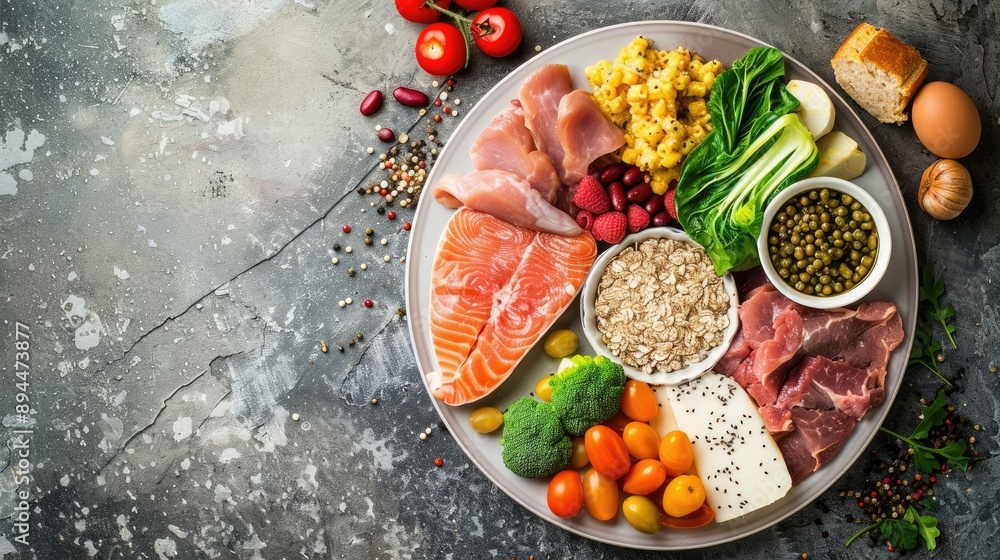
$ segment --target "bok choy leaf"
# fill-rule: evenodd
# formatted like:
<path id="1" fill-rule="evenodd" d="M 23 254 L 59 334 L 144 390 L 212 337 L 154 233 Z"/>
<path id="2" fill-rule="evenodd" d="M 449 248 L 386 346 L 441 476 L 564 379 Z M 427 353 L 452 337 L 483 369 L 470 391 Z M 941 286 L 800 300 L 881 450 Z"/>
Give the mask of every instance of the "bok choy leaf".
<path id="1" fill-rule="evenodd" d="M 680 223 L 692 238 L 705 247 L 719 275 L 731 270 L 743 270 L 759 264 L 756 241 L 762 227 L 764 207 L 779 191 L 809 174 L 818 163 L 819 152 L 808 130 L 793 112 L 799 103 L 787 90 L 783 82 L 784 60 L 780 50 L 766 47 L 753 48 L 718 77 L 711 91 L 708 106 L 714 129 L 685 159 L 675 195 L 675 202 Z"/>

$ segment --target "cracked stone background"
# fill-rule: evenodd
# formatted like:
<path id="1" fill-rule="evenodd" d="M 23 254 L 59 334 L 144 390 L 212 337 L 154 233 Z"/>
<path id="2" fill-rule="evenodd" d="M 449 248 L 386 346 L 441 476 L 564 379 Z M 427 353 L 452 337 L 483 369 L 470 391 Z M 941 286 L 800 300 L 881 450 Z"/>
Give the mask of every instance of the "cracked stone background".
<path id="1" fill-rule="evenodd" d="M 585 540 L 541 522 L 504 495 L 473 467 L 439 423 L 415 366 L 401 307 L 409 209 L 391 223 L 354 190 L 381 178 L 366 147 L 376 146 L 375 123 L 422 138 L 429 119 L 389 100 L 376 118 L 363 118 L 356 107 L 370 89 L 409 85 L 432 92 L 431 78 L 417 69 L 410 53 L 420 27 L 400 19 L 387 1 L 299 0 L 0 0 L 0 349 L 6 469 L 0 480 L 0 558 L 269 558 L 716 558 L 861 558 L 888 554 L 863 542 L 844 548 L 856 509 L 837 492 L 865 479 L 864 459 L 832 490 L 788 521 L 736 543 L 688 554 L 657 554 L 614 548 Z M 663 19 L 700 21 L 747 33 L 784 49 L 833 83 L 828 59 L 857 22 L 868 19 L 917 46 L 930 63 L 930 78 L 955 82 L 973 97 L 984 119 L 983 141 L 966 163 L 977 187 L 972 205 L 956 221 L 936 222 L 914 203 L 919 176 L 935 158 L 921 149 L 911 128 L 881 125 L 863 114 L 895 171 L 911 214 L 921 259 L 948 282 L 947 298 L 957 309 L 959 351 L 948 352 L 945 370 L 962 373 L 950 400 L 982 428 L 976 448 L 986 460 L 998 450 L 997 374 L 1000 298 L 992 280 L 1000 271 L 999 174 L 992 160 L 1000 145 L 998 5 L 991 1 L 743 2 L 629 2 L 503 0 L 525 22 L 525 44 L 513 57 L 494 61 L 477 53 L 452 94 L 468 108 L 505 74 L 543 48 L 587 30 L 624 21 Z M 934 558 L 993 557 L 1000 519 L 997 463 L 982 459 L 967 472 L 944 475 L 938 485 L 942 537 Z M 31 327 L 32 481 L 30 546 L 14 542 L 14 331 L 17 320 Z M 886 423 L 910 426 L 920 397 L 937 387 L 923 372 L 907 381 Z M 359 333 L 365 338 L 342 354 L 335 349 Z M 438 133 L 444 139 L 460 119 L 446 118 Z M 375 229 L 375 244 L 363 246 L 361 231 Z M 332 244 L 353 245 L 354 253 L 333 252 Z M 434 430 L 427 442 L 416 439 L 426 426 Z"/>

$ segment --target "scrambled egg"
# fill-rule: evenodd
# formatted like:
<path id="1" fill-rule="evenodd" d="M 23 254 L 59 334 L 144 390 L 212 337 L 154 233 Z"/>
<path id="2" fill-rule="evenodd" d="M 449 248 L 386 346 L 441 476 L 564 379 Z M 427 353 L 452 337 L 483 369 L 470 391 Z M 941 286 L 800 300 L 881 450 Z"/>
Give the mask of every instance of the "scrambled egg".
<path id="1" fill-rule="evenodd" d="M 651 187 L 655 193 L 664 193 L 679 176 L 683 159 L 712 129 L 707 106 L 708 93 L 716 78 L 724 69 L 719 60 L 706 61 L 682 46 L 670 52 L 653 49 L 650 40 L 640 36 L 622 49 L 614 62 L 602 61 L 586 69 L 586 75 L 598 104 L 611 120 L 624 128 L 626 143 L 621 152 L 622 160 L 652 174 Z"/>

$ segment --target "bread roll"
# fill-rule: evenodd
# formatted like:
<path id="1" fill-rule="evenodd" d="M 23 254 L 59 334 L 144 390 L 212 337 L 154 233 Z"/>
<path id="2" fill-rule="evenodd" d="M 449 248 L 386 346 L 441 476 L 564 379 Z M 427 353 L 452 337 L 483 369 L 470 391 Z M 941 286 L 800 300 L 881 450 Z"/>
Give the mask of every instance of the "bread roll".
<path id="1" fill-rule="evenodd" d="M 902 42 L 883 28 L 877 28 L 867 23 L 861 22 L 842 44 L 831 61 L 837 81 L 852 99 L 881 122 L 901 124 L 907 120 L 906 107 L 927 76 L 928 64 L 916 49 Z"/>

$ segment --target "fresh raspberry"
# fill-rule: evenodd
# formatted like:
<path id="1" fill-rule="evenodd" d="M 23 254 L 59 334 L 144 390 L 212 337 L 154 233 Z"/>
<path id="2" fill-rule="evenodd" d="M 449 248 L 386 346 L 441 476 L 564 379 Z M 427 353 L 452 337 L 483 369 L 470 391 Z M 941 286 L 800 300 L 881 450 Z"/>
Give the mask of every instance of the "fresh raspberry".
<path id="1" fill-rule="evenodd" d="M 611 207 L 607 193 L 598 180 L 590 176 L 585 176 L 577 186 L 573 199 L 574 204 L 581 209 L 596 215 L 602 214 L 609 211 Z"/>
<path id="2" fill-rule="evenodd" d="M 670 216 L 675 220 L 677 220 L 677 213 L 675 205 L 675 189 L 670 189 L 665 193 L 663 202 L 665 208 Z"/>
<path id="3" fill-rule="evenodd" d="M 595 238 L 600 241 L 605 241 L 612 244 L 620 242 L 625 236 L 627 221 L 625 214 L 621 212 L 611 211 L 602 214 L 596 217 L 591 230 Z"/>
<path id="4" fill-rule="evenodd" d="M 630 204 L 627 208 L 626 212 L 628 232 L 635 233 L 644 229 L 650 224 L 650 215 L 642 206 L 635 204 Z"/>
<path id="5" fill-rule="evenodd" d="M 584 230 L 591 231 L 594 222 L 594 218 L 593 214 L 585 210 L 580 210 L 576 215 L 575 219 L 578 225 Z"/>

